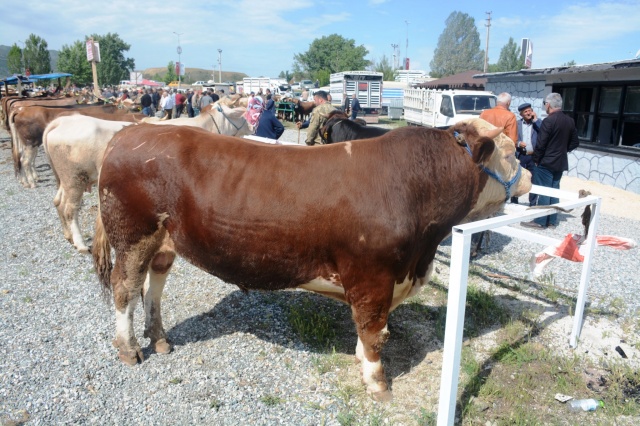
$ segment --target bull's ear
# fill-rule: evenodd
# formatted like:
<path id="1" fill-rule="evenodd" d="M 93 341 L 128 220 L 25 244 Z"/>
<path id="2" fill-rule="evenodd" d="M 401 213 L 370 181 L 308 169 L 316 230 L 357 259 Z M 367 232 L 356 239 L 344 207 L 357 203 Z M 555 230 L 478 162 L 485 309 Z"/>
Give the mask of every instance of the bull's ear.
<path id="1" fill-rule="evenodd" d="M 496 148 L 494 140 L 487 137 L 479 137 L 479 138 L 473 148 L 473 155 L 472 157 L 475 164 L 481 164 L 488 160 L 491 156 Z"/>
<path id="2" fill-rule="evenodd" d="M 453 134 L 456 132 L 464 135 L 464 139 L 469 142 L 474 142 L 478 139 L 479 135 L 477 129 L 472 125 L 468 123 L 464 122 L 459 122 L 449 128 L 448 131 Z"/>

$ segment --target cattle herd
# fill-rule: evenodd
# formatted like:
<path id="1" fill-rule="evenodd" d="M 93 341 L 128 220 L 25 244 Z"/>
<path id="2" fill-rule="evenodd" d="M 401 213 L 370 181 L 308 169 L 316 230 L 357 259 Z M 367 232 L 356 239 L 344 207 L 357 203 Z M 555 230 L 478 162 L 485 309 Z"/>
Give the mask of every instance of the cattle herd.
<path id="1" fill-rule="evenodd" d="M 76 106 L 74 98 L 38 99 L 2 98 L 2 119 L 11 136 L 15 175 L 27 189 L 39 183 L 33 162 L 42 144 L 59 186 L 53 202 L 59 214 L 64 236 L 80 252 L 91 253 L 101 287 L 113 294 L 116 320 L 115 344 L 120 360 L 131 365 L 143 360 L 142 350 L 133 330 L 133 312 L 141 297 L 145 314 L 144 334 L 157 354 L 172 351 L 162 322 L 161 299 L 166 280 L 177 255 L 202 269 L 246 291 L 303 288 L 349 304 L 358 335 L 355 358 L 361 365 L 362 380 L 370 396 L 382 402 L 391 398 L 379 354 L 389 336 L 387 321 L 389 313 L 428 283 L 437 247 L 457 224 L 489 217 L 502 208 L 507 190 L 513 197 L 527 193 L 531 187 L 530 175 L 516 161 L 514 143 L 489 123 L 476 119 L 460 123 L 448 130 L 408 127 L 368 134 L 364 137 L 346 136 L 346 142 L 318 146 L 274 145 L 239 138 L 254 131 L 244 118 L 245 109 L 220 100 L 196 117 L 159 121 L 104 105 Z M 97 183 L 99 206 L 91 249 L 84 240 L 77 220 L 82 195 Z"/>

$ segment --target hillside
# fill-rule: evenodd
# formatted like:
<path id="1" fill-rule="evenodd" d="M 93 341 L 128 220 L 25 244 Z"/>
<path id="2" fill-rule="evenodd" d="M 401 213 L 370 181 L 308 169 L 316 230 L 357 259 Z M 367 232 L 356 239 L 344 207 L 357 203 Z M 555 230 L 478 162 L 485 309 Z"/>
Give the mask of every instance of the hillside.
<path id="1" fill-rule="evenodd" d="M 209 70 L 197 68 L 191 68 L 187 67 L 185 70 L 185 74 L 182 78 L 182 81 L 187 84 L 191 84 L 197 81 L 207 81 L 212 79 L 212 70 Z M 167 72 L 167 66 L 161 67 L 148 68 L 142 71 L 144 78 L 150 79 L 158 81 L 162 81 Z M 230 81 L 234 82 L 239 81 L 248 76 L 247 74 L 238 72 L 226 71 L 221 72 L 222 81 Z M 215 81 L 218 81 L 218 71 L 216 70 L 213 74 Z"/>
<path id="2" fill-rule="evenodd" d="M 7 66 L 7 57 L 11 46 L 0 45 L 0 78 L 4 78 L 13 74 L 9 72 Z M 57 71 L 57 63 L 58 59 L 59 51 L 55 50 L 49 50 L 51 68 L 53 72 Z"/>

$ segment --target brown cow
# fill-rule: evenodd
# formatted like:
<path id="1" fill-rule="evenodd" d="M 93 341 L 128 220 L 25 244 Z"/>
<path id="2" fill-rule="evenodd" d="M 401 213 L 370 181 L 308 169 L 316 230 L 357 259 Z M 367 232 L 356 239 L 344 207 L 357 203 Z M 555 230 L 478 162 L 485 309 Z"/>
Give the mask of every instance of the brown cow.
<path id="1" fill-rule="evenodd" d="M 10 131 L 9 122 L 9 116 L 12 111 L 22 106 L 33 106 L 37 105 L 53 107 L 54 106 L 69 106 L 78 104 L 76 98 L 70 97 L 62 97 L 58 98 L 46 97 L 30 98 L 18 97 L 2 98 L 2 123 L 6 130 Z"/>
<path id="2" fill-rule="evenodd" d="M 38 179 L 35 167 L 35 161 L 38 149 L 42 142 L 42 136 L 47 125 L 56 117 L 81 114 L 112 121 L 119 121 L 136 122 L 147 117 L 142 114 L 127 113 L 120 111 L 114 105 L 92 106 L 79 105 L 73 108 L 50 108 L 38 106 L 23 107 L 12 113 L 9 119 L 11 127 L 13 144 L 12 153 L 15 175 L 25 187 L 34 188 Z"/>
<path id="3" fill-rule="evenodd" d="M 356 358 L 362 362 L 362 378 L 368 393 L 378 400 L 391 399 L 379 354 L 390 333 L 387 328 L 388 314 L 406 298 L 416 294 L 428 281 L 437 247 L 455 225 L 475 217 L 487 217 L 505 203 L 505 187 L 481 170 L 482 165 L 506 181 L 513 181 L 511 195 L 525 194 L 531 188 L 530 175 L 525 169 L 520 173 L 513 143 L 500 145 L 478 134 L 472 126 L 463 124 L 454 129 L 465 135 L 471 146 L 472 155 L 448 131 L 413 127 L 400 128 L 377 138 L 311 147 L 272 145 L 209 134 L 198 129 L 184 128 L 164 129 L 148 125 L 130 126 L 117 133 L 107 147 L 99 180 L 100 214 L 97 219 L 93 253 L 95 269 L 106 291 L 113 291 L 116 311 L 116 335 L 114 343 L 123 362 L 134 365 L 143 355 L 133 329 L 133 312 L 142 292 L 145 314 L 145 333 L 157 353 L 168 353 L 171 349 L 163 329 L 160 303 L 165 281 L 177 254 L 193 264 L 244 290 L 272 290 L 301 287 L 350 304 L 358 335 Z M 115 265 L 111 265 L 110 248 L 115 248 Z"/>
<path id="4" fill-rule="evenodd" d="M 302 101 L 296 98 L 297 99 L 293 99 L 295 116 L 295 120 L 303 122 L 303 121 L 307 120 L 315 107 L 315 102 L 311 101 Z"/>

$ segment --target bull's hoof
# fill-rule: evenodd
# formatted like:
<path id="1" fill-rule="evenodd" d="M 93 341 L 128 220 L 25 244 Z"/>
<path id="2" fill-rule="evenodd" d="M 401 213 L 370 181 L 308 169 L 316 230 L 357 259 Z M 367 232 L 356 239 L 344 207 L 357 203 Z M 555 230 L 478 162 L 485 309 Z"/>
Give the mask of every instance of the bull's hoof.
<path id="1" fill-rule="evenodd" d="M 136 350 L 132 349 L 130 350 L 126 350 L 120 349 L 118 355 L 119 359 L 124 363 L 128 365 L 132 366 L 136 365 L 139 361 L 142 362 L 144 361 L 144 357 L 141 350 Z"/>
<path id="2" fill-rule="evenodd" d="M 90 254 L 90 251 L 88 247 L 84 246 L 82 247 L 77 248 L 78 252 L 82 254 Z"/>
<path id="3" fill-rule="evenodd" d="M 165 339 L 159 339 L 159 340 L 152 344 L 156 353 L 161 354 L 167 354 L 171 352 L 172 351 L 172 347 L 170 343 Z"/>
<path id="4" fill-rule="evenodd" d="M 387 390 L 375 392 L 369 392 L 373 400 L 384 403 L 389 402 L 393 399 L 393 396 L 391 392 L 387 388 Z"/>
<path id="5" fill-rule="evenodd" d="M 131 366 L 135 365 L 139 362 L 144 362 L 144 356 L 140 347 L 138 346 L 132 349 L 127 349 L 126 347 L 119 338 L 112 339 L 112 345 L 119 350 L 118 355 L 119 359 L 124 363 Z"/>

